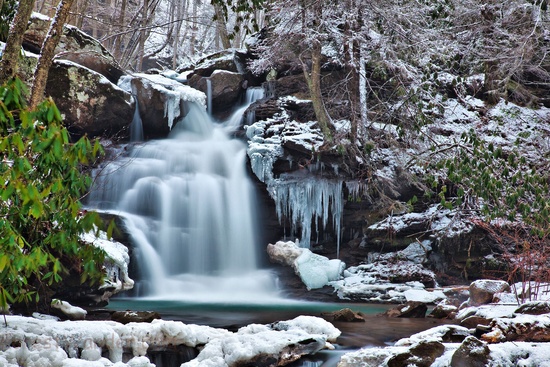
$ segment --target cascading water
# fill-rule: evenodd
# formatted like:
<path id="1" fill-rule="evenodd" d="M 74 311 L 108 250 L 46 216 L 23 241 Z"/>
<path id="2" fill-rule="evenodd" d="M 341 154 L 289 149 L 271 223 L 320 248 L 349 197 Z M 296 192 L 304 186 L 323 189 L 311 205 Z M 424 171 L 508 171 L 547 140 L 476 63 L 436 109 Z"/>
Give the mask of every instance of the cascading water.
<path id="1" fill-rule="evenodd" d="M 168 299 L 221 302 L 265 300 L 266 296 L 275 295 L 274 280 L 270 273 L 258 269 L 256 206 L 253 187 L 246 171 L 246 146 L 242 141 L 229 138 L 224 128 L 213 123 L 203 107 L 193 103 L 186 103 L 186 117 L 177 123 L 167 139 L 129 146 L 129 153 L 104 167 L 98 175 L 90 196 L 90 206 L 120 215 L 139 254 L 139 268 L 145 280 L 138 291 L 139 295 Z"/>
<path id="2" fill-rule="evenodd" d="M 137 97 L 134 95 L 135 106 L 135 110 L 132 122 L 130 126 L 130 141 L 132 142 L 136 142 L 143 141 L 144 136 L 143 135 L 143 127 L 142 122 L 139 111 L 139 106 Z"/>
<path id="3" fill-rule="evenodd" d="M 233 132 L 237 130 L 241 125 L 244 114 L 250 105 L 256 101 L 264 98 L 265 93 L 263 87 L 251 87 L 246 90 L 246 92 L 243 105 L 235 111 L 229 120 L 224 124 L 228 132 Z M 251 123 L 254 121 L 249 121 L 253 115 L 253 112 L 249 112 L 249 114 L 247 117 L 247 123 Z"/>

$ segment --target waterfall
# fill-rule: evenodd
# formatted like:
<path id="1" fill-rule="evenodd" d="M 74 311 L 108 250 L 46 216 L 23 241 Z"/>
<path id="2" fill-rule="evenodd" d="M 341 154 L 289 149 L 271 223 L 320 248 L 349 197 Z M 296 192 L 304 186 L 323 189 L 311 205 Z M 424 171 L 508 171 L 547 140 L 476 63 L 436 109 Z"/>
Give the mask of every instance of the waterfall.
<path id="1" fill-rule="evenodd" d="M 226 302 L 253 298 L 257 301 L 275 293 L 272 276 L 266 271 L 259 270 L 258 260 L 259 256 L 258 247 L 263 247 L 258 241 L 256 203 L 253 185 L 246 172 L 246 147 L 243 142 L 229 137 L 222 126 L 214 124 L 202 106 L 185 101 L 186 116 L 175 125 L 167 139 L 128 146 L 128 154 L 108 164 L 99 171 L 90 194 L 89 207 L 121 215 L 139 258 L 138 266 L 144 279 L 140 287 L 144 289 L 141 295 L 166 299 Z"/>
<path id="2" fill-rule="evenodd" d="M 138 99 L 136 95 L 133 95 L 135 103 L 135 110 L 134 114 L 133 119 L 130 126 L 130 141 L 133 142 L 137 142 L 142 141 L 144 137 L 143 134 L 143 128 L 142 121 L 140 116 L 139 109 Z"/>
<path id="3" fill-rule="evenodd" d="M 244 114 L 250 105 L 256 101 L 264 98 L 264 89 L 261 87 L 249 87 L 246 91 L 243 105 L 235 111 L 232 115 L 224 125 L 228 132 L 234 132 L 241 126 Z M 249 123 L 249 116 L 247 116 L 247 123 Z M 252 114 L 252 112 L 249 113 Z"/>
<path id="4" fill-rule="evenodd" d="M 212 82 L 210 78 L 206 78 L 207 92 L 206 91 L 207 99 L 207 111 L 209 116 L 212 116 Z"/>

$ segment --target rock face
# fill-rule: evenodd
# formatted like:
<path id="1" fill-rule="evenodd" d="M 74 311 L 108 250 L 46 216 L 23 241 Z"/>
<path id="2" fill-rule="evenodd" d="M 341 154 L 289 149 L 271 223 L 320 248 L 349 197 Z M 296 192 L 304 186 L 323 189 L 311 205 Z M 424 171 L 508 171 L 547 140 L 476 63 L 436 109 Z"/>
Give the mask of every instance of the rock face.
<path id="1" fill-rule="evenodd" d="M 235 105 L 239 98 L 243 89 L 242 87 L 244 79 L 243 75 L 235 72 L 221 70 L 217 70 L 208 77 L 201 76 L 197 74 L 194 75 L 188 80 L 189 86 L 208 94 L 208 80 L 211 84 L 212 112 L 216 113 L 228 110 Z"/>
<path id="2" fill-rule="evenodd" d="M 105 136 L 103 137 L 124 137 L 128 135 L 128 128 L 132 120 L 134 110 L 133 101 L 131 95 L 117 87 L 100 74 L 70 62 L 62 61 L 56 61 L 50 70 L 45 94 L 51 96 L 59 109 L 70 132 L 79 136 L 87 133 L 90 137 Z"/>
<path id="3" fill-rule="evenodd" d="M 442 355 L 444 353 L 445 349 L 444 345 L 440 342 L 436 341 L 423 341 L 409 349 L 409 352 L 398 354 L 390 358 L 387 363 L 388 367 L 410 367 L 408 366 L 426 367 L 431 366 L 435 359 Z"/>

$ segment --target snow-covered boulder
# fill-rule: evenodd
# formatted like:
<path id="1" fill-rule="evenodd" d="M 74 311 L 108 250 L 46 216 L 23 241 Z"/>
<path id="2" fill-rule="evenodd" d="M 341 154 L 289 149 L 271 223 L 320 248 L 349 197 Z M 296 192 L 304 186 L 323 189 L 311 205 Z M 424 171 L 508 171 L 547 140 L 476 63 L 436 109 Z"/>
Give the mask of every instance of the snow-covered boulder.
<path id="1" fill-rule="evenodd" d="M 69 25 L 65 25 L 63 29 L 63 33 L 55 50 L 55 58 L 75 62 L 104 76 L 111 82 L 116 84 L 118 80 L 124 73 L 115 59 L 100 42 L 82 31 L 76 27 Z M 28 27 L 24 34 L 23 45 L 25 49 L 35 53 L 39 53 L 50 26 L 51 19 L 43 14 L 37 13 L 32 13 Z"/>
<path id="2" fill-rule="evenodd" d="M 293 242 L 286 242 L 280 241 L 275 244 L 268 244 L 268 253 L 273 261 L 292 267 L 297 275 L 301 278 L 308 290 L 321 288 L 333 281 L 341 279 L 345 266 L 341 260 L 335 259 L 330 260 L 326 257 L 312 253 L 309 249 L 301 248 Z"/>
<path id="3" fill-rule="evenodd" d="M 53 299 L 51 303 L 51 307 L 60 311 L 67 317 L 72 320 L 84 320 L 87 314 L 87 311 L 79 307 L 73 306 L 70 303 L 56 299 Z"/>
<path id="4" fill-rule="evenodd" d="M 161 75 L 145 74 L 140 73 L 121 78 L 118 84 L 121 88 L 137 97 L 137 101 L 140 115 L 143 125 L 143 132 L 146 139 L 164 137 L 171 131 L 175 124 L 187 114 L 185 103 L 188 102 L 198 104 L 206 108 L 206 98 L 205 94 L 188 86 L 182 84 L 176 80 Z"/>
<path id="5" fill-rule="evenodd" d="M 510 287 L 508 283 L 504 281 L 494 280 L 488 280 L 482 279 L 474 281 L 470 284 L 469 293 L 470 291 L 469 305 L 474 306 L 490 303 L 493 301 L 493 298 L 496 293 L 505 292 L 510 293 Z"/>

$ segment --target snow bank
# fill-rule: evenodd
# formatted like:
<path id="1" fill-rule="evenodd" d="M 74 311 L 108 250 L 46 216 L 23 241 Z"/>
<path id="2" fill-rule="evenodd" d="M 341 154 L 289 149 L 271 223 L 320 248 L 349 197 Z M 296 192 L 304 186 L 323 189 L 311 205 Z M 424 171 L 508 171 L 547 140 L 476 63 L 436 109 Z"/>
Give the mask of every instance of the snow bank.
<path id="1" fill-rule="evenodd" d="M 204 346 L 197 358 L 183 365 L 186 366 L 218 367 L 231 366 L 253 360 L 259 356 L 272 355 L 293 360 L 306 353 L 313 353 L 330 345 L 341 333 L 325 320 L 316 317 L 304 316 L 270 325 L 250 325 L 241 329 L 236 333 L 206 326 L 188 325 L 174 321 L 155 320 L 151 323 L 130 323 L 125 325 L 111 321 L 72 321 L 60 322 L 53 320 L 42 320 L 18 316 L 7 316 L 7 327 L 3 326 L 0 335 L 0 366 L 91 366 L 95 367 L 114 366 L 148 367 L 153 366 L 145 356 L 149 348 L 183 345 L 190 347 Z M 134 357 L 126 363 L 121 363 L 123 354 L 129 354 Z"/>

